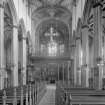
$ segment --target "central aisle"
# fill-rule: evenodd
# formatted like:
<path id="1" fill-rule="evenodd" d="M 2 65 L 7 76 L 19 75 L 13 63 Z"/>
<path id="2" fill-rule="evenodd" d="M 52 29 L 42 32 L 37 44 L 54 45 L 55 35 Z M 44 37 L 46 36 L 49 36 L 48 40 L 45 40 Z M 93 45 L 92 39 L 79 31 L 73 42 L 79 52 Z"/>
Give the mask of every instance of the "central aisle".
<path id="1" fill-rule="evenodd" d="M 47 90 L 41 101 L 40 101 L 38 105 L 55 105 L 55 94 L 56 86 L 54 85 L 48 85 L 46 86 Z"/>

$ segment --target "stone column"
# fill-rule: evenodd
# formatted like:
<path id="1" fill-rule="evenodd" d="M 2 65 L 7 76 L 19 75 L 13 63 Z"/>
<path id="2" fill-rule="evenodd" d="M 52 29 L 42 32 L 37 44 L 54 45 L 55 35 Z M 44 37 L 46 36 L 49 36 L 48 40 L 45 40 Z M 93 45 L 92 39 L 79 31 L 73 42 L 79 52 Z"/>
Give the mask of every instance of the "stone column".
<path id="1" fill-rule="evenodd" d="M 13 72 L 13 84 L 14 86 L 18 86 L 18 29 L 16 25 L 14 25 L 13 30 L 13 70 L 12 68 Z"/>
<path id="2" fill-rule="evenodd" d="M 67 71 L 68 75 L 68 85 L 70 82 L 70 69 L 69 71 L 70 65 L 70 61 L 68 61 L 68 73 Z"/>
<path id="3" fill-rule="evenodd" d="M 77 49 L 75 48 L 74 54 L 75 52 L 74 57 L 74 74 L 73 72 L 74 76 L 74 84 L 78 83 L 77 82 L 77 63 L 76 58 L 77 54 L 76 56 L 77 52 Z"/>
<path id="4" fill-rule="evenodd" d="M 101 17 L 101 10 L 100 6 L 95 8 L 94 9 L 94 69 L 95 67 L 94 72 L 95 72 L 94 75 L 94 85 L 96 89 L 102 89 L 102 85 L 103 71 L 101 70 L 103 70 L 100 64 L 99 67 L 97 64 L 102 62 L 97 62 L 97 58 L 100 58 L 98 59 L 102 58 L 102 32 Z"/>
<path id="5" fill-rule="evenodd" d="M 85 86 L 88 87 L 89 87 L 89 46 L 88 35 L 86 34 L 87 35 L 86 40 L 87 38 L 86 45 L 86 63 L 85 67 L 86 71 L 86 82 Z M 88 32 L 87 31 L 87 33 L 88 33 Z"/>
<path id="6" fill-rule="evenodd" d="M 84 26 L 82 29 L 82 35 L 83 33 L 82 38 L 82 42 L 83 56 L 83 67 L 81 72 L 82 74 L 81 73 L 82 79 L 82 86 L 85 87 L 89 87 L 89 66 L 88 68 L 89 64 L 89 49 L 88 36 L 89 35 L 87 26 Z"/>
<path id="7" fill-rule="evenodd" d="M 35 47 L 37 48 L 35 48 L 36 54 L 36 56 L 39 56 L 39 36 L 37 34 L 35 37 L 35 45 L 36 43 Z"/>
<path id="8" fill-rule="evenodd" d="M 0 0 L 0 89 L 3 89 L 4 87 L 4 0 Z"/>
<path id="9" fill-rule="evenodd" d="M 35 56 L 37 56 L 37 49 L 38 51 L 37 44 L 37 35 L 35 33 Z"/>
<path id="10" fill-rule="evenodd" d="M 78 69 L 77 72 L 77 86 L 81 86 L 81 69 Z"/>
<path id="11" fill-rule="evenodd" d="M 64 62 L 62 66 L 63 66 L 63 70 L 62 68 L 63 72 L 62 73 L 64 74 L 62 75 L 63 77 L 63 84 L 65 80 L 64 78 L 65 78 L 64 66 Z"/>
<path id="12" fill-rule="evenodd" d="M 79 76 L 79 86 L 81 86 L 81 68 L 78 72 Z"/>
<path id="13" fill-rule="evenodd" d="M 46 77 L 47 65 L 45 63 L 44 68 L 44 81 L 46 81 Z"/>
<path id="14" fill-rule="evenodd" d="M 28 57 L 26 56 L 26 37 L 24 37 L 22 38 L 22 76 L 23 76 L 23 85 L 26 85 L 26 65 L 28 65 L 26 64 L 26 58 Z M 24 34 L 23 36 L 25 36 Z M 24 33 L 25 34 L 25 33 Z"/>
<path id="15" fill-rule="evenodd" d="M 88 83 L 89 79 L 89 71 L 88 67 L 86 67 L 84 66 L 81 71 L 81 83 L 82 87 L 89 87 L 89 81 Z"/>
<path id="16" fill-rule="evenodd" d="M 79 81 L 78 80 L 82 78 L 79 78 L 80 76 L 80 72 L 77 71 L 81 69 L 80 65 L 81 66 L 80 58 L 81 54 L 81 40 L 78 38 L 76 41 L 76 84 L 78 84 L 79 83 L 80 85 Z M 77 78 L 77 77 L 78 77 L 78 78 Z"/>
<path id="17" fill-rule="evenodd" d="M 58 65 L 58 82 L 59 80 L 59 63 Z"/>

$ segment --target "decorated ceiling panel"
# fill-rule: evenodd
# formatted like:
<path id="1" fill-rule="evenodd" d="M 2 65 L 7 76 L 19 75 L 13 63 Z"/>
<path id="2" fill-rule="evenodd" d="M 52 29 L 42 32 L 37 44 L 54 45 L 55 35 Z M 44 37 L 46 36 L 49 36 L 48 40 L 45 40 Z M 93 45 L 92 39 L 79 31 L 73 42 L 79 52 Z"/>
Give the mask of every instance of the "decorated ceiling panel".
<path id="1" fill-rule="evenodd" d="M 51 6 L 53 7 L 49 6 L 44 7 L 44 6 L 38 8 L 32 13 L 32 17 L 35 18 L 42 19 L 48 17 L 59 18 L 67 16 L 71 17 L 69 16 L 71 16 L 71 12 L 66 8 L 61 6 L 59 6 L 55 5 L 57 6 Z"/>
<path id="2" fill-rule="evenodd" d="M 29 4 L 31 4 L 33 8 L 33 11 L 40 7 L 41 7 L 45 6 L 43 7 L 50 6 L 56 6 L 54 5 L 58 6 L 61 6 L 67 8 L 71 13 L 72 11 L 72 7 L 74 3 L 75 5 L 75 2 L 79 1 L 77 0 L 28 0 L 29 2 Z"/>

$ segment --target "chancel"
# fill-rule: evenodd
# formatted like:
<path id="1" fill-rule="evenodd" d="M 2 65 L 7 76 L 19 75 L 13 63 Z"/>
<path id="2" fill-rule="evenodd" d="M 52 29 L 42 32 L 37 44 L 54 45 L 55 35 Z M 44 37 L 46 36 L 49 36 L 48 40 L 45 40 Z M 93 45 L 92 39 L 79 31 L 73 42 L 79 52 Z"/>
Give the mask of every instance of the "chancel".
<path id="1" fill-rule="evenodd" d="M 0 0 L 0 105 L 105 105 L 105 0 Z"/>

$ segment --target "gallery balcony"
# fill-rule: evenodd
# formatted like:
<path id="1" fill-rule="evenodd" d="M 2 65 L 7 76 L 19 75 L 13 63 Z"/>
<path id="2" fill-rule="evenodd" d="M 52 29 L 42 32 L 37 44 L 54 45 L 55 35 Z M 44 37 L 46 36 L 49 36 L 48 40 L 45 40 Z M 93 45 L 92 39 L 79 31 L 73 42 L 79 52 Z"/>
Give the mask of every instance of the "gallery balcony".
<path id="1" fill-rule="evenodd" d="M 47 54 L 31 54 L 30 56 L 30 60 L 35 63 L 36 62 L 49 62 L 47 61 L 52 62 L 57 62 L 68 61 L 72 61 L 74 59 L 71 59 L 70 54 L 71 53 L 67 53 L 60 55 L 50 56 Z"/>

